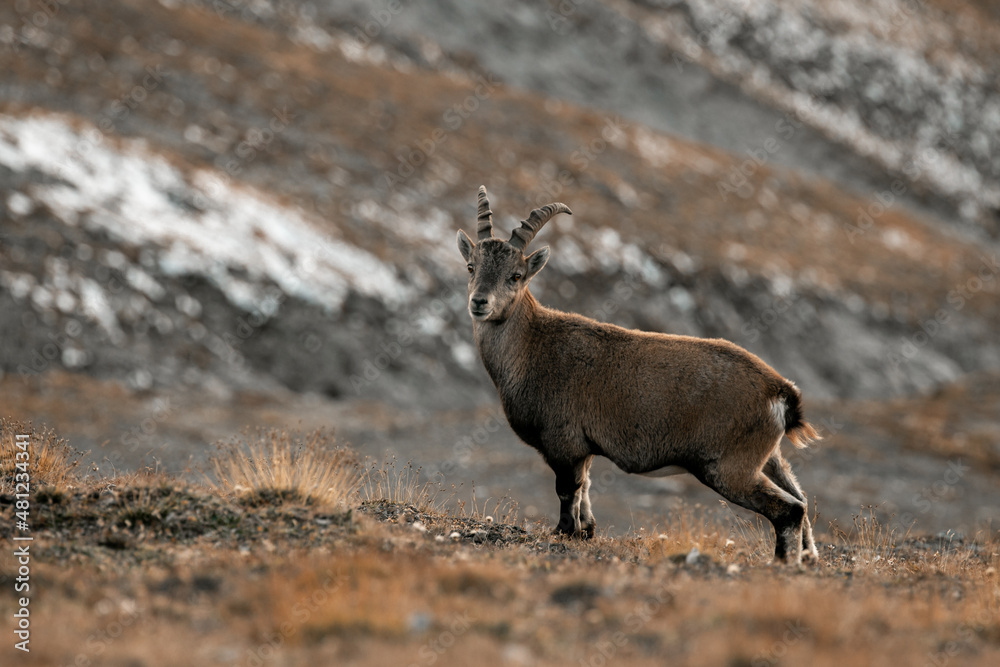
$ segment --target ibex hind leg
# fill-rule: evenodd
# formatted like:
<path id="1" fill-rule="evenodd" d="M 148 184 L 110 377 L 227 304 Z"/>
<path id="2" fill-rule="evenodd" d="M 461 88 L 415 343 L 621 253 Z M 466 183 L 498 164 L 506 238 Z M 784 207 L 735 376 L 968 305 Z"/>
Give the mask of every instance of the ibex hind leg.
<path id="1" fill-rule="evenodd" d="M 807 499 L 790 467 L 789 463 L 782 456 L 779 450 L 775 449 L 775 451 L 765 464 L 763 468 L 764 474 L 781 489 L 789 493 L 808 507 Z M 802 534 L 802 552 L 803 557 L 814 562 L 818 561 L 818 552 L 815 543 L 812 528 L 807 509 L 803 519 Z"/>
<path id="2" fill-rule="evenodd" d="M 805 515 L 805 504 L 793 495 L 779 487 L 761 472 L 754 472 L 750 477 L 741 478 L 736 474 L 721 478 L 716 474 L 707 476 L 706 483 L 733 503 L 761 514 L 773 524 L 776 534 L 775 559 L 794 564 L 801 564 L 801 551 L 803 522 Z"/>

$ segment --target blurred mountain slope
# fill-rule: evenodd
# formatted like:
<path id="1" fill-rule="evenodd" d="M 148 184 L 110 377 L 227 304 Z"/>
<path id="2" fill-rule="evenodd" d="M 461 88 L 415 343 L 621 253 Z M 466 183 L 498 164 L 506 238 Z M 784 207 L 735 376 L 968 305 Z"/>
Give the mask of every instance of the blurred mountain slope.
<path id="1" fill-rule="evenodd" d="M 996 280 L 969 284 L 978 274 L 994 277 L 990 244 L 957 235 L 886 200 L 856 198 L 831 182 L 663 134 L 639 124 L 510 88 L 472 62 L 464 69 L 448 60 L 435 72 L 396 52 L 305 21 L 244 21 L 237 14 L 110 0 L 81 9 L 64 5 L 28 42 L 5 52 L 4 186 L 7 211 L 5 273 L 6 335 L 22 344 L 5 347 L 4 370 L 16 373 L 73 316 L 79 317 L 87 343 L 67 360 L 95 374 L 127 375 L 149 365 L 138 384 L 190 382 L 204 372 L 244 384 L 269 376 L 294 389 L 442 404 L 491 395 L 472 351 L 464 308 L 462 268 L 452 247 L 455 228 L 471 222 L 474 188 L 487 183 L 502 227 L 509 229 L 531 207 L 557 198 L 571 204 L 577 215 L 552 224 L 538 241 L 554 245 L 554 260 L 534 287 L 544 302 L 633 326 L 730 338 L 760 353 L 816 396 L 879 396 L 937 385 L 969 369 L 998 367 Z M 154 190 L 183 217 L 276 216 L 279 207 L 361 260 L 343 295 L 332 301 L 290 288 L 276 273 L 220 261 L 229 279 L 207 265 L 178 263 L 168 235 L 139 235 L 119 206 L 121 190 L 100 194 L 56 168 L 90 143 L 94 152 L 166 161 L 172 171 L 118 168 L 121 189 Z M 124 278 L 122 294 L 106 296 L 125 338 L 118 339 L 83 309 L 80 288 L 69 288 L 81 308 L 59 308 L 57 288 L 49 301 L 23 290 L 56 286 L 65 267 L 49 260 L 55 254 L 92 281 L 144 271 L 163 287 L 152 294 Z M 67 154 L 43 163 L 17 157 L 20 119 L 43 110 L 70 112 L 54 121 L 68 127 Z M 303 286 L 317 280 L 317 263 L 284 250 L 255 223 L 229 225 L 228 234 L 248 234 Z M 401 287 L 394 302 L 363 288 L 365 260 Z M 222 344 L 192 340 L 183 323 L 197 319 Z M 250 285 L 242 299 L 219 287 L 228 280 Z M 73 210 L 60 210 L 60 189 L 78 194 Z M 372 369 L 385 350 L 402 349 L 386 368 Z M 202 304 L 195 316 L 184 312 L 185 296 Z M 272 286 L 281 297 L 276 310 L 265 299 Z M 240 211 L 241 198 L 263 202 Z"/>
<path id="2" fill-rule="evenodd" d="M 805 123 L 768 160 L 828 178 L 864 196 L 887 187 L 894 177 L 907 176 L 906 204 L 997 237 L 1000 205 L 1000 99 L 996 65 L 1000 21 L 986 3 L 880 1 L 667 0 L 481 3 L 445 1 L 393 5 L 353 1 L 307 4 L 297 12 L 282 11 L 281 3 L 263 2 L 242 8 L 241 17 L 300 35 L 317 29 L 341 31 L 385 54 L 399 54 L 428 69 L 476 67 L 495 73 L 507 83 L 604 111 L 742 155 L 776 136 L 775 124 L 792 115 Z M 935 165 L 914 175 L 908 164 L 928 153 Z"/>

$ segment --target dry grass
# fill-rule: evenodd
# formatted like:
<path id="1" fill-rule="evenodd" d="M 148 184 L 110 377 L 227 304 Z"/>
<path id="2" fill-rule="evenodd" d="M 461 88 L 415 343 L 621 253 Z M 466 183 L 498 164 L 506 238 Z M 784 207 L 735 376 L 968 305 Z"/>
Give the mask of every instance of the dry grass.
<path id="1" fill-rule="evenodd" d="M 751 566 L 755 566 L 767 563 L 772 557 L 775 547 L 775 539 L 772 526 L 762 517 L 755 514 L 751 517 L 747 518 L 734 510 L 724 501 L 719 501 L 731 514 L 731 530 L 730 539 L 734 544 L 742 544 L 745 554 L 746 563 Z M 813 523 L 815 531 L 815 521 Z"/>
<path id="2" fill-rule="evenodd" d="M 878 506 L 870 505 L 860 509 L 858 514 L 852 515 L 852 525 L 845 530 L 835 522 L 831 522 L 831 531 L 842 547 L 852 553 L 851 561 L 858 568 L 869 568 L 875 570 L 892 566 L 898 545 L 909 537 L 909 527 L 900 535 L 900 528 L 890 526 L 894 517 L 890 516 L 884 525 L 878 515 Z"/>
<path id="3" fill-rule="evenodd" d="M 335 445 L 333 437 L 319 430 L 305 435 L 275 429 L 261 429 L 255 432 L 245 434 L 243 439 L 220 445 L 220 451 L 209 460 L 214 476 L 208 480 L 214 489 L 228 496 L 234 496 L 250 503 L 285 500 L 331 507 L 340 507 L 352 503 L 359 481 L 356 470 L 354 455 L 348 450 Z"/>
<path id="4" fill-rule="evenodd" d="M 74 488 L 79 482 L 77 472 L 81 458 L 84 454 L 70 447 L 67 441 L 57 437 L 51 429 L 35 429 L 32 425 L 9 419 L 0 419 L 0 493 L 14 493 L 16 484 L 16 474 L 21 472 L 17 464 L 24 461 L 23 452 L 28 451 L 28 472 L 31 487 L 37 490 L 44 489 L 64 493 Z M 17 435 L 29 435 L 28 446 L 24 451 L 18 447 Z M 19 459 L 18 452 L 23 453 Z"/>
<path id="5" fill-rule="evenodd" d="M 443 488 L 434 482 L 420 480 L 421 468 L 413 466 L 411 461 L 397 468 L 397 459 L 393 455 L 378 463 L 367 460 L 362 470 L 359 488 L 360 501 L 367 503 L 380 502 L 411 506 L 419 510 L 424 511 L 440 509 L 441 504 L 440 497 Z"/>
<path id="6" fill-rule="evenodd" d="M 698 504 L 682 504 L 667 513 L 662 528 L 657 524 L 650 528 L 640 527 L 621 537 L 614 537 L 604 534 L 589 542 L 573 546 L 594 557 L 612 556 L 624 562 L 655 564 L 660 562 L 715 563 L 724 566 L 736 566 L 732 571 L 763 565 L 770 561 L 774 551 L 773 531 L 768 523 L 757 515 L 747 519 L 731 509 L 727 503 L 721 500 L 719 509 Z"/>
<path id="7" fill-rule="evenodd" d="M 461 499 L 462 488 L 454 486 L 447 490 L 440 482 L 421 479 L 421 469 L 410 462 L 398 467 L 396 458 L 391 456 L 378 463 L 367 459 L 360 474 L 358 497 L 362 504 L 386 504 L 407 507 L 420 512 L 452 513 L 456 516 L 465 517 L 490 523 L 517 525 L 519 521 L 517 502 L 508 496 L 482 499 L 477 497 L 475 485 L 472 486 L 470 500 Z"/>
<path id="8" fill-rule="evenodd" d="M 448 664 L 532 662 L 557 665 L 604 664 L 657 665 L 667 653 L 674 664 L 925 664 L 995 664 L 1000 657 L 1000 542 L 990 530 L 967 542 L 898 536 L 872 508 L 865 508 L 848 530 L 835 529 L 835 545 L 826 536 L 819 566 L 801 569 L 767 564 L 772 546 L 770 528 L 727 507 L 681 506 L 669 514 L 664 530 L 640 528 L 624 539 L 601 536 L 586 542 L 553 537 L 546 527 L 514 527 L 514 506 L 506 499 L 467 504 L 442 513 L 432 488 L 410 464 L 397 470 L 392 459 L 361 474 L 350 453 L 319 432 L 302 437 L 281 431 L 264 431 L 229 444 L 215 460 L 217 479 L 208 487 L 181 483 L 170 475 L 148 470 L 120 476 L 40 508 L 32 551 L 32 583 L 45 593 L 32 602 L 33 651 L 21 660 L 26 665 L 73 664 L 79 657 L 108 664 L 267 664 Z M 325 509 L 333 497 L 371 508 L 333 520 Z M 52 449 L 52 469 L 70 467 L 70 448 Z M 0 616 L 11 618 L 13 598 L 0 595 Z M 8 526 L 12 505 L 0 505 L 0 530 Z M 14 571 L 7 556 L 0 560 L 0 579 Z M 196 647 L 189 644 L 192 624 L 200 628 Z"/>
<path id="9" fill-rule="evenodd" d="M 519 506 L 517 501 L 507 496 L 496 498 L 487 498 L 483 500 L 481 506 L 476 494 L 475 487 L 473 484 L 471 498 L 468 503 L 461 501 L 457 502 L 456 510 L 459 514 L 486 521 L 517 525 L 519 521 Z"/>

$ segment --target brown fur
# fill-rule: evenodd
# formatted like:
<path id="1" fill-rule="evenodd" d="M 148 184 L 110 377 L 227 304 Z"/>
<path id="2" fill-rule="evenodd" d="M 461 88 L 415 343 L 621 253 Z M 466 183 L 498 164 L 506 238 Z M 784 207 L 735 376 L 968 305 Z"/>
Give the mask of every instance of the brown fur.
<path id="1" fill-rule="evenodd" d="M 484 364 L 497 389 L 509 424 L 522 440 L 538 450 L 556 473 L 556 487 L 562 506 L 558 532 L 592 536 L 595 524 L 589 505 L 589 470 L 594 455 L 605 456 L 627 473 L 644 473 L 679 465 L 732 502 L 763 514 L 774 524 L 777 534 L 776 556 L 799 562 L 802 546 L 811 557 L 816 553 L 805 509 L 806 501 L 777 445 L 784 434 L 798 447 L 820 436 L 802 417 L 799 390 L 755 355 L 728 341 L 631 330 L 541 306 L 526 287 L 548 258 L 548 247 L 525 257 L 519 248 L 489 235 L 476 245 L 459 231 L 459 247 L 470 266 L 469 303 L 475 341 Z"/>

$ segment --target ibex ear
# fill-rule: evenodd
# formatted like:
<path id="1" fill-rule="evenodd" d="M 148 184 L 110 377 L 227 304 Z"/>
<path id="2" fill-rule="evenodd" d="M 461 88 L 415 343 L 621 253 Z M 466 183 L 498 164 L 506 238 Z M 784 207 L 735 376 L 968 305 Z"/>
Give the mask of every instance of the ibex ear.
<path id="1" fill-rule="evenodd" d="M 459 250 L 467 262 L 470 260 L 474 246 L 473 242 L 463 230 L 459 230 L 457 236 L 457 242 Z"/>
<path id="2" fill-rule="evenodd" d="M 545 266 L 550 255 L 550 248 L 546 246 L 537 250 L 526 258 L 527 266 L 527 271 L 525 276 L 525 280 L 529 280 Z"/>

